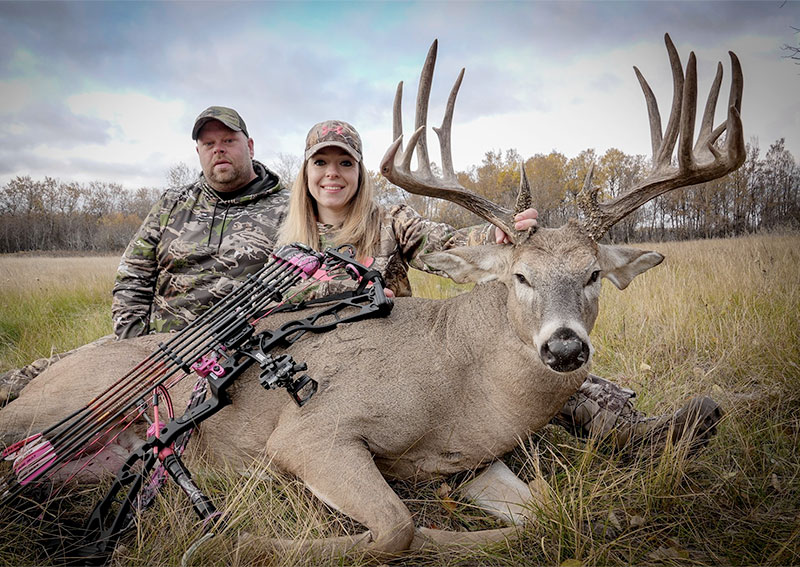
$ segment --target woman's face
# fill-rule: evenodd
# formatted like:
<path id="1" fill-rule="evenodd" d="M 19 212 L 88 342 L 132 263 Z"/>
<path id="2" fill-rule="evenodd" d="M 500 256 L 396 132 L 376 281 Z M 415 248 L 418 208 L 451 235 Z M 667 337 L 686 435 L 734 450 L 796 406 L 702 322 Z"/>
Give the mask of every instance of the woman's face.
<path id="1" fill-rule="evenodd" d="M 353 157 L 341 148 L 334 146 L 329 146 L 318 151 L 308 160 L 307 167 L 308 188 L 311 195 L 316 202 L 320 222 L 327 224 L 341 224 L 345 219 L 349 204 L 358 191 L 359 173 L 359 166 Z"/>

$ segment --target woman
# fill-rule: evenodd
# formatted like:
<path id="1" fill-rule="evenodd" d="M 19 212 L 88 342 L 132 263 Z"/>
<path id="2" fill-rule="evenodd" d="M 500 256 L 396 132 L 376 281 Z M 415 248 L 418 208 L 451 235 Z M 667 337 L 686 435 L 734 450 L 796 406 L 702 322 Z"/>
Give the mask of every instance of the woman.
<path id="1" fill-rule="evenodd" d="M 497 243 L 507 241 L 504 234 L 488 224 L 457 230 L 446 224 L 427 220 L 406 205 L 396 205 L 386 210 L 377 204 L 372 179 L 363 164 L 361 139 L 356 130 L 347 122 L 330 120 L 315 125 L 307 135 L 304 161 L 292 188 L 288 214 L 279 232 L 279 245 L 298 241 L 318 250 L 350 243 L 355 248 L 358 258 L 370 262 L 370 266 L 382 273 L 387 287 L 396 296 L 411 296 L 411 289 L 407 274 L 409 266 L 440 275 L 445 275 L 425 265 L 420 256 L 426 253 L 471 244 L 487 243 L 492 235 Z M 537 211 L 529 209 L 517 215 L 515 229 L 525 230 L 536 225 Z M 336 285 L 324 283 L 314 290 L 317 296 L 328 295 Z"/>
<path id="2" fill-rule="evenodd" d="M 292 188 L 288 215 L 279 232 L 279 243 L 301 242 L 317 250 L 347 244 L 354 245 L 358 259 L 382 273 L 387 287 L 397 296 L 411 296 L 408 274 L 409 266 L 433 273 L 439 273 L 423 263 L 421 256 L 426 253 L 465 245 L 487 243 L 492 234 L 496 243 L 508 242 L 506 236 L 489 224 L 457 230 L 446 224 L 427 220 L 406 205 L 395 205 L 387 210 L 377 204 L 372 180 L 363 164 L 361 139 L 355 128 L 343 121 L 329 120 L 315 125 L 308 133 L 303 164 Z M 651 440 L 654 450 L 661 447 L 670 429 L 674 440 L 681 436 L 688 420 L 700 414 L 701 425 L 692 431 L 698 442 L 710 437 L 721 414 L 717 405 L 709 398 L 694 400 L 675 414 L 649 418 L 634 410 L 631 401 L 635 393 L 591 374 L 579 391 L 569 400 L 554 421 L 581 436 L 593 435 L 611 439 L 618 449 L 628 445 L 631 440 Z M 319 283 L 303 300 L 312 294 L 319 297 L 340 291 L 337 287 L 347 285 L 343 279 Z M 515 217 L 515 230 L 525 230 L 536 225 L 536 210 L 528 209 Z"/>

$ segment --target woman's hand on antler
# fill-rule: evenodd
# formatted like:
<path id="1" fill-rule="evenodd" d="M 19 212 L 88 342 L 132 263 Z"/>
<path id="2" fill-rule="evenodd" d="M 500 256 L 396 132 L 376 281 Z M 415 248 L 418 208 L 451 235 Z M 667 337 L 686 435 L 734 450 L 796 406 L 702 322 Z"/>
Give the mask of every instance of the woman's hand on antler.
<path id="1" fill-rule="evenodd" d="M 528 208 L 520 213 L 516 214 L 513 220 L 515 221 L 514 228 L 518 231 L 524 231 L 537 226 L 538 211 L 532 208 Z M 508 244 L 512 243 L 507 234 L 503 230 L 496 226 L 495 235 L 497 244 Z"/>

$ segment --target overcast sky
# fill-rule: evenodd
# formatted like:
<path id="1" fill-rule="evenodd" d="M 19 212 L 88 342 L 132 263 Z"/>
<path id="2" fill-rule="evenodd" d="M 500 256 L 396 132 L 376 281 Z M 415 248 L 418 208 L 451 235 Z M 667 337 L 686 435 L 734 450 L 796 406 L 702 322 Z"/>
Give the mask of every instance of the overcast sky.
<path id="1" fill-rule="evenodd" d="M 307 130 L 318 121 L 334 118 L 353 123 L 363 136 L 366 165 L 374 171 L 391 139 L 391 106 L 398 81 L 405 81 L 405 130 L 410 132 L 419 71 L 432 40 L 439 38 L 439 54 L 428 123 L 438 125 L 447 94 L 461 67 L 467 67 L 455 113 L 453 151 L 457 170 L 479 164 L 487 151 L 515 149 L 524 157 L 556 150 L 571 158 L 589 147 L 601 154 L 613 146 L 629 154 L 650 154 L 646 106 L 631 66 L 637 65 L 654 89 L 663 112 L 670 107 L 671 77 L 663 36 L 669 32 L 685 64 L 690 50 L 696 52 L 701 97 L 704 101 L 719 60 L 725 73 L 717 123 L 723 119 L 730 76 L 729 49 L 740 57 L 745 79 L 743 118 L 747 141 L 757 138 L 763 154 L 780 137 L 800 160 L 800 66 L 784 57 L 783 44 L 798 46 L 800 2 L 766 0 L 755 2 L 176 2 L 0 2 L 0 185 L 19 175 L 54 176 L 64 181 L 114 181 L 128 188 L 165 185 L 167 169 L 178 163 L 199 167 L 190 133 L 195 116 L 208 105 L 232 106 L 242 114 L 255 141 L 256 158 L 269 164 L 280 154 L 301 155 Z"/>

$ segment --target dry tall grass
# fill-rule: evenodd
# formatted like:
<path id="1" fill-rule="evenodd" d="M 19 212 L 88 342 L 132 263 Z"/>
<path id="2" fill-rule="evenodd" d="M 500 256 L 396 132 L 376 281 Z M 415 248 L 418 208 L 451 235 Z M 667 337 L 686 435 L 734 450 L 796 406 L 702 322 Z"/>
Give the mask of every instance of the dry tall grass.
<path id="1" fill-rule="evenodd" d="M 119 256 L 61 257 L 30 255 L 0 255 L 0 371 L 19 367 L 35 359 L 71 349 L 111 332 L 110 310 L 111 296 L 110 292 Z"/>
<path id="2" fill-rule="evenodd" d="M 604 283 L 600 317 L 592 335 L 596 351 L 594 371 L 638 391 L 638 407 L 650 413 L 670 412 L 690 396 L 700 393 L 712 394 L 728 412 L 716 438 L 702 451 L 690 457 L 680 444 L 657 458 L 611 454 L 601 443 L 579 440 L 552 426 L 523 440 L 508 462 L 528 480 L 547 482 L 549 498 L 537 512 L 538 522 L 523 531 L 518 541 L 463 553 L 422 553 L 402 558 L 403 565 L 783 565 L 800 564 L 800 288 L 800 235 L 755 237 L 646 246 L 667 255 L 664 264 L 641 276 L 623 293 Z M 322 561 L 296 556 L 260 554 L 252 546 L 236 544 L 240 532 L 294 537 L 317 537 L 357 531 L 358 527 L 310 497 L 297 481 L 276 475 L 260 462 L 246 476 L 230 471 L 210 471 L 196 455 L 190 463 L 199 481 L 230 517 L 227 530 L 199 548 L 192 560 L 193 565 L 362 565 L 362 557 Z M 189 505 L 177 488 L 170 486 L 119 545 L 113 563 L 120 565 L 177 565 L 182 551 L 201 533 Z M 476 529 L 495 525 L 467 503 L 456 503 L 441 481 L 420 486 L 398 485 L 421 525 Z M 52 547 L 31 535 L 31 530 L 53 526 L 33 517 L 24 526 L 0 524 L 0 564 L 50 563 Z M 433 290 L 446 283 L 415 273 L 414 288 Z M 455 489 L 469 474 L 445 481 Z"/>

